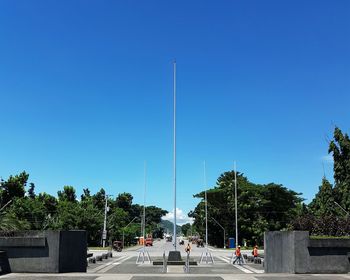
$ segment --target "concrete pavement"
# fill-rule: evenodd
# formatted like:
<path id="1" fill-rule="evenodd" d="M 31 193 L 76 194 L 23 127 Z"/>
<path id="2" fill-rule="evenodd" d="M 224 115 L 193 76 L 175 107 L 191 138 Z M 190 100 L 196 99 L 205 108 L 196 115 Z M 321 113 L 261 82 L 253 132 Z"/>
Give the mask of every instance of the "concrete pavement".
<path id="1" fill-rule="evenodd" d="M 211 279 L 216 280 L 284 280 L 300 279 L 301 280 L 339 280 L 350 279 L 350 275 L 301 275 L 279 274 L 264 274 L 262 265 L 247 264 L 245 265 L 231 265 L 231 259 L 233 251 L 210 248 L 210 252 L 214 260 L 214 263 L 200 263 L 196 266 L 190 266 L 190 274 L 185 274 L 183 266 L 168 266 L 166 273 L 163 273 L 163 266 L 155 266 L 146 262 L 142 264 L 136 264 L 137 257 L 142 247 L 136 247 L 120 252 L 113 252 L 113 258 L 109 258 L 88 266 L 87 273 L 42 274 L 11 274 L 0 276 L 0 279 L 32 280 L 36 279 L 40 280 L 44 279 L 53 280 L 110 280 L 114 279 L 123 280 L 149 280 L 154 279 L 159 280 L 171 278 L 173 280 L 192 279 L 207 280 Z M 164 252 L 167 256 L 169 252 L 173 250 L 173 243 L 162 240 L 154 242 L 154 246 L 145 248 L 153 260 L 160 259 Z M 199 261 L 201 255 L 207 249 L 193 246 L 190 257 L 194 260 Z M 183 259 L 185 256 L 185 246 L 187 242 L 183 245 L 176 248 L 181 252 Z M 89 250 L 95 255 L 101 254 L 108 251 L 95 251 Z"/>

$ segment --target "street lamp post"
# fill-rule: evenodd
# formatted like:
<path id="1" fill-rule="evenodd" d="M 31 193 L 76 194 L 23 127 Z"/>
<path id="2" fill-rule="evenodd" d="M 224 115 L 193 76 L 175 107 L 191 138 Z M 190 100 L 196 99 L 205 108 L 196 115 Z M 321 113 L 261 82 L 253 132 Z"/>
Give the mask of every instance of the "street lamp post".
<path id="1" fill-rule="evenodd" d="M 348 215 L 346 216 L 349 216 L 350 215 L 348 211 L 347 211 L 339 204 L 335 201 L 333 202 Z"/>
<path id="2" fill-rule="evenodd" d="M 216 224 L 218 225 L 223 229 L 224 235 L 224 244 L 223 242 L 224 245 L 224 249 L 226 249 L 226 241 L 225 243 L 226 239 L 226 236 L 224 227 L 217 221 L 216 222 L 216 218 L 215 220 L 212 216 L 212 220 L 213 218 L 214 222 L 218 223 Z"/>
<path id="3" fill-rule="evenodd" d="M 135 217 L 127 224 L 129 225 L 126 225 L 123 229 L 122 235 L 122 239 L 123 249 L 124 247 L 124 232 L 127 227 L 136 219 L 139 217 Z"/>

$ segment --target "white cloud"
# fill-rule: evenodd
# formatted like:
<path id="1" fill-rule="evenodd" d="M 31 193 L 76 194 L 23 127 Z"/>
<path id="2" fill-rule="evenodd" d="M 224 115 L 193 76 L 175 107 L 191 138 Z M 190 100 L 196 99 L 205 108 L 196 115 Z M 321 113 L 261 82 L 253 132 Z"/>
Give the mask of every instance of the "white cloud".
<path id="1" fill-rule="evenodd" d="M 187 216 L 187 214 L 184 214 L 182 209 L 176 208 L 176 222 L 178 225 L 182 225 L 188 223 L 192 224 L 194 220 L 194 219 Z M 164 220 L 168 220 L 172 222 L 173 222 L 174 216 L 174 211 L 170 211 L 170 212 L 166 214 L 166 215 L 161 218 Z"/>
<path id="2" fill-rule="evenodd" d="M 331 155 L 326 155 L 322 157 L 322 161 L 324 161 L 326 163 L 333 164 L 334 163 L 333 156 Z"/>

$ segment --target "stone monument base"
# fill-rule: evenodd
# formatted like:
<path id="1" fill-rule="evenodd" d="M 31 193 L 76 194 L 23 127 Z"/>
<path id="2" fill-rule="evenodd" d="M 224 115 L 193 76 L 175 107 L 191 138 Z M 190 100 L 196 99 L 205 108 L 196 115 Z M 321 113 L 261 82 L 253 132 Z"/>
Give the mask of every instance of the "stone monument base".
<path id="1" fill-rule="evenodd" d="M 169 251 L 168 260 L 168 262 L 178 262 L 182 261 L 182 259 L 180 251 Z"/>

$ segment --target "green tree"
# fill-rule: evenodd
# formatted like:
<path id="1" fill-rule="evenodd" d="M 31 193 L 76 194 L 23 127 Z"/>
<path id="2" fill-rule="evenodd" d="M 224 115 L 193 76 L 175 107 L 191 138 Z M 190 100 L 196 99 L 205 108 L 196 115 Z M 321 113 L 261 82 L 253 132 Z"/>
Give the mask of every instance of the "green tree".
<path id="1" fill-rule="evenodd" d="M 102 187 L 96 194 L 92 196 L 93 203 L 95 207 L 96 207 L 102 211 L 104 211 L 105 205 L 105 200 L 106 194 L 104 189 Z"/>
<path id="2" fill-rule="evenodd" d="M 79 205 L 77 203 L 64 199 L 60 199 L 58 205 L 56 218 L 51 226 L 53 229 L 68 230 L 72 230 L 79 229 L 79 226 L 78 226 L 81 213 L 81 209 Z"/>
<path id="3" fill-rule="evenodd" d="M 166 215 L 169 212 L 167 211 L 155 206 L 147 206 L 145 209 L 146 215 L 145 219 L 146 225 L 146 235 L 150 234 L 155 238 L 161 237 L 163 232 L 162 228 L 158 225 L 161 223 L 161 218 Z"/>
<path id="4" fill-rule="evenodd" d="M 112 240 L 121 240 L 122 238 L 122 233 L 123 229 L 129 222 L 130 218 L 128 212 L 121 208 L 116 208 L 114 212 L 109 215 L 108 220 L 108 225 L 107 225 L 109 236 Z"/>
<path id="5" fill-rule="evenodd" d="M 341 130 L 337 127 L 335 127 L 334 134 L 334 139 L 330 143 L 328 152 L 333 154 L 334 164 L 333 171 L 334 169 L 334 177 L 335 183 L 334 192 L 336 201 L 344 208 L 348 210 L 350 209 L 350 140 L 348 134 L 343 134 Z"/>
<path id="6" fill-rule="evenodd" d="M 290 224 L 290 228 L 296 230 L 307 230 L 313 235 L 347 236 L 349 235 L 350 230 L 350 219 L 340 208 L 347 209 L 349 212 L 350 202 L 350 140 L 348 135 L 343 133 L 338 127 L 335 127 L 334 134 L 334 139 L 330 142 L 328 152 L 333 154 L 334 164 L 334 177 L 335 185 L 333 188 L 331 183 L 324 177 L 318 193 L 308 206 L 299 207 L 298 215 L 296 217 Z M 336 206 L 336 202 L 342 206 L 340 207 Z"/>
<path id="7" fill-rule="evenodd" d="M 117 207 L 118 207 L 128 212 L 130 212 L 132 204 L 133 198 L 133 196 L 129 193 L 124 193 L 126 192 L 118 194 L 118 195 L 116 199 L 116 203 Z"/>
<path id="8" fill-rule="evenodd" d="M 25 188 L 29 175 L 24 171 L 18 175 L 12 176 L 9 177 L 7 181 L 0 181 L 0 186 L 1 206 L 5 205 L 6 203 L 15 198 L 19 198 L 24 197 L 25 193 Z"/>
<path id="9" fill-rule="evenodd" d="M 92 198 L 91 195 L 90 191 L 87 187 L 86 189 L 83 189 L 83 194 L 81 196 L 81 201 L 88 200 L 90 200 Z"/>
<path id="10" fill-rule="evenodd" d="M 181 230 L 183 235 L 188 236 L 191 228 L 191 224 L 189 223 L 187 223 L 181 226 Z"/>
<path id="11" fill-rule="evenodd" d="M 4 211 L 3 211 L 1 212 L 0 213 L 0 231 L 3 232 L 8 232 L 20 230 L 25 230 L 30 229 L 30 225 L 25 221 L 21 220 L 18 219 L 14 213 L 8 213 Z"/>
<path id="12" fill-rule="evenodd" d="M 256 243 L 262 244 L 264 230 L 279 230 L 287 228 L 290 222 L 293 218 L 296 212 L 297 207 L 302 200 L 299 196 L 299 194 L 280 185 L 272 183 L 265 185 L 261 185 L 252 183 L 242 174 L 237 172 L 238 218 L 239 243 L 242 244 L 243 239 L 253 246 Z M 208 223 L 209 233 L 208 240 L 210 244 L 222 246 L 223 230 L 214 222 L 213 218 L 221 224 L 226 230 L 227 236 L 235 236 L 235 227 L 234 172 L 230 171 L 224 173 L 219 177 L 215 186 L 207 191 L 208 209 Z M 194 211 L 189 213 L 189 216 L 195 218 L 194 225 L 200 235 L 204 238 L 205 234 L 205 219 L 204 196 L 204 191 L 194 196 L 202 199 L 196 207 Z"/>
<path id="13" fill-rule="evenodd" d="M 28 197 L 24 197 L 22 198 L 16 198 L 13 202 L 11 206 L 9 211 L 16 216 L 18 220 L 25 221 L 28 225 L 31 230 L 40 230 L 44 229 L 48 218 L 48 214 L 44 205 L 42 201 L 40 201 L 38 197 L 33 199 Z"/>
<path id="14" fill-rule="evenodd" d="M 35 187 L 34 183 L 30 183 L 29 186 L 28 193 L 28 197 L 32 199 L 35 199 L 36 195 L 35 194 Z"/>
<path id="15" fill-rule="evenodd" d="M 324 177 L 323 177 L 321 186 L 319 188 L 319 192 L 317 193 L 315 197 L 309 205 L 309 207 L 313 213 L 315 215 L 320 217 L 333 215 L 337 212 L 335 207 L 336 207 L 334 202 L 333 188 L 331 183 Z"/>
<path id="16" fill-rule="evenodd" d="M 64 186 L 63 191 L 58 191 L 58 199 L 61 201 L 76 202 L 76 192 L 74 188 L 75 187 L 69 186 Z"/>
<path id="17" fill-rule="evenodd" d="M 38 195 L 38 200 L 42 202 L 46 210 L 46 213 L 51 215 L 52 216 L 57 214 L 57 211 L 58 203 L 57 199 L 53 196 L 44 192 Z"/>
<path id="18" fill-rule="evenodd" d="M 100 245 L 101 236 L 102 232 L 104 217 L 104 213 L 97 208 L 93 204 L 92 199 L 86 199 L 80 203 L 79 207 L 77 211 L 79 214 L 77 221 L 77 228 L 83 230 L 87 231 L 88 244 L 91 246 L 96 246 Z"/>

